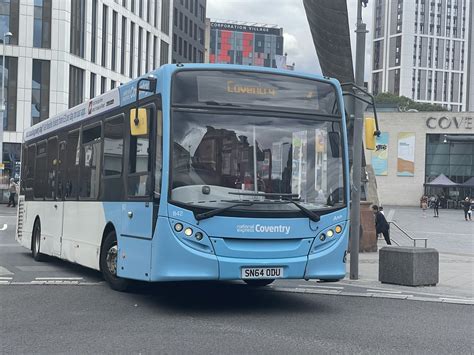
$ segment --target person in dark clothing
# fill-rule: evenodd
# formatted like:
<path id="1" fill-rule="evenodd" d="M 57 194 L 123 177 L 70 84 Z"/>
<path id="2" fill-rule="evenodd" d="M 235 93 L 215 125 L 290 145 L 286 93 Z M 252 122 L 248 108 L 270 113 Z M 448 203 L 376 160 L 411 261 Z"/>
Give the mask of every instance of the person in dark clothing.
<path id="1" fill-rule="evenodd" d="M 471 207 L 471 203 L 469 197 L 466 197 L 462 204 L 464 212 L 465 220 L 468 221 L 468 217 L 470 221 L 471 219 L 471 214 L 469 212 Z"/>
<path id="2" fill-rule="evenodd" d="M 372 207 L 375 217 L 375 223 L 376 231 L 377 235 L 381 233 L 384 237 L 387 244 L 387 245 L 391 245 L 390 236 L 389 230 L 390 228 L 389 224 L 385 218 L 383 213 L 380 212 L 378 206 L 374 205 Z"/>
<path id="3" fill-rule="evenodd" d="M 438 196 L 437 195 L 434 199 L 433 204 L 434 213 L 434 217 L 439 217 L 439 212 L 440 200 Z"/>

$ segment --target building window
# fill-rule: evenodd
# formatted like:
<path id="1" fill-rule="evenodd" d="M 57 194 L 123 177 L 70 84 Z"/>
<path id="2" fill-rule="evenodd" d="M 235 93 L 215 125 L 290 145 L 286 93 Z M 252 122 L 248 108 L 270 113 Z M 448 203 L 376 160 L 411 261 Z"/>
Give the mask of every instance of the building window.
<path id="1" fill-rule="evenodd" d="M 139 76 L 141 75 L 142 65 L 142 37 L 143 31 L 142 27 L 139 27 L 138 36 L 138 55 L 137 62 L 138 60 L 137 69 L 137 76 Z"/>
<path id="2" fill-rule="evenodd" d="M 147 8 L 146 10 L 147 14 L 146 18 L 147 16 L 147 22 L 150 23 L 150 19 L 151 7 L 151 1 L 149 0 L 147 0 Z M 155 5 L 156 7 L 156 4 Z"/>
<path id="3" fill-rule="evenodd" d="M 142 18 L 143 18 L 143 0 L 139 0 L 139 17 Z"/>
<path id="4" fill-rule="evenodd" d="M 116 11 L 113 11 L 112 26 L 112 59 L 111 68 L 114 72 L 116 69 L 116 58 L 117 38 L 117 16 L 118 16 Z"/>
<path id="5" fill-rule="evenodd" d="M 173 34 L 173 40 L 172 38 L 173 51 L 176 52 L 177 52 L 177 36 L 174 32 Z"/>
<path id="6" fill-rule="evenodd" d="M 101 79 L 101 94 L 105 93 L 107 89 L 106 87 L 107 79 L 106 77 L 102 76 Z"/>
<path id="7" fill-rule="evenodd" d="M 16 118 L 17 96 L 18 68 L 18 58 L 14 57 L 5 57 L 5 69 L 4 86 L 5 108 L 3 124 L 6 131 L 16 131 Z M 2 64 L 0 60 L 0 69 Z"/>
<path id="8" fill-rule="evenodd" d="M 130 54 L 129 77 L 132 78 L 133 78 L 134 70 L 134 47 L 135 25 L 132 21 L 131 23 L 130 30 Z"/>
<path id="9" fill-rule="evenodd" d="M 154 36 L 153 41 L 153 69 L 156 69 L 157 67 L 157 60 L 156 62 L 157 56 L 157 49 L 158 51 L 157 44 L 157 38 L 158 37 Z"/>
<path id="10" fill-rule="evenodd" d="M 182 39 L 180 36 L 178 39 L 178 54 L 181 55 L 182 55 Z"/>
<path id="11" fill-rule="evenodd" d="M 161 31 L 166 34 L 168 35 L 169 34 L 170 20 L 169 22 L 170 17 L 169 12 L 170 14 L 170 0 L 162 0 L 161 17 Z"/>
<path id="12" fill-rule="evenodd" d="M 111 90 L 115 88 L 116 86 L 116 81 L 115 80 L 111 80 Z"/>
<path id="13" fill-rule="evenodd" d="M 84 74 L 84 70 L 71 65 L 70 64 L 69 79 L 69 108 L 73 107 L 83 102 L 83 98 Z"/>
<path id="14" fill-rule="evenodd" d="M 85 0 L 71 0 L 71 12 L 70 35 L 70 53 L 84 58 L 84 45 L 85 23 Z"/>
<path id="15" fill-rule="evenodd" d="M 150 38 L 150 34 L 147 30 L 146 34 L 145 55 L 146 53 L 145 62 L 145 72 L 148 72 L 149 70 L 149 54 L 150 56 L 149 49 Z"/>
<path id="16" fill-rule="evenodd" d="M 10 44 L 14 45 L 18 45 L 19 9 L 19 0 L 0 0 L 0 33 L 3 34 L 10 31 L 13 35 L 10 39 Z M 0 39 L 3 40 L 3 37 Z"/>
<path id="17" fill-rule="evenodd" d="M 34 5 L 34 22 L 33 43 L 34 47 L 41 48 L 51 48 L 51 0 L 35 0 Z"/>
<path id="18" fill-rule="evenodd" d="M 126 35 L 127 21 L 126 17 L 122 17 L 122 27 L 121 46 L 121 66 L 120 73 L 124 75 L 125 73 L 125 63 L 126 43 Z"/>
<path id="19" fill-rule="evenodd" d="M 169 44 L 161 40 L 161 44 L 160 59 L 160 66 L 168 63 L 169 51 Z"/>
<path id="20" fill-rule="evenodd" d="M 95 90 L 96 84 L 96 75 L 95 73 L 91 73 L 90 76 L 90 99 L 94 98 L 96 93 L 96 88 Z"/>
<path id="21" fill-rule="evenodd" d="M 50 62 L 47 60 L 41 60 L 33 59 L 32 82 L 32 98 L 31 105 L 32 125 L 36 124 L 48 118 L 49 116 L 49 107 L 50 85 Z"/>
<path id="22" fill-rule="evenodd" d="M 94 64 L 96 61 L 96 54 L 97 34 L 97 0 L 92 0 L 92 20 L 91 41 L 91 60 Z"/>
<path id="23" fill-rule="evenodd" d="M 135 0 L 131 0 L 131 6 L 130 10 L 134 13 L 135 13 Z"/>
<path id="24" fill-rule="evenodd" d="M 107 17 L 108 7 L 105 5 L 103 5 L 102 24 L 102 50 L 101 65 L 106 68 L 107 60 L 107 48 L 108 50 L 107 41 Z"/>

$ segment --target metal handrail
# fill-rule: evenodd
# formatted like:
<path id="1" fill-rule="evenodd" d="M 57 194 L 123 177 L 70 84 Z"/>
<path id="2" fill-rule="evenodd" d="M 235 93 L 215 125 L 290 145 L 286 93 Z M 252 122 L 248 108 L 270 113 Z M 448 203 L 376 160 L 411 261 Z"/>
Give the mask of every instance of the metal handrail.
<path id="1" fill-rule="evenodd" d="M 405 231 L 395 222 L 394 221 L 390 221 L 387 223 L 392 224 L 399 230 L 409 239 L 412 241 L 413 241 L 413 245 L 414 247 L 418 246 L 416 244 L 417 241 L 422 240 L 424 241 L 424 247 L 427 248 L 427 238 L 413 238 Z"/>

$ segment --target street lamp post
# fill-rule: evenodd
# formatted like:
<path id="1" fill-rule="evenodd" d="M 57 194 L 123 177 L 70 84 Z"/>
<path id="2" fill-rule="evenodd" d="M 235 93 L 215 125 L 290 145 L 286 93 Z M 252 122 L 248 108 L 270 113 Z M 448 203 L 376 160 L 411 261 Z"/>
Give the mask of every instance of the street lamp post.
<path id="1" fill-rule="evenodd" d="M 2 74 L 1 93 L 0 116 L 0 163 L 3 164 L 3 139 L 4 123 L 5 101 L 4 95 L 5 69 L 5 46 L 7 38 L 9 38 L 13 36 L 12 32 L 7 32 L 3 34 L 2 57 Z"/>

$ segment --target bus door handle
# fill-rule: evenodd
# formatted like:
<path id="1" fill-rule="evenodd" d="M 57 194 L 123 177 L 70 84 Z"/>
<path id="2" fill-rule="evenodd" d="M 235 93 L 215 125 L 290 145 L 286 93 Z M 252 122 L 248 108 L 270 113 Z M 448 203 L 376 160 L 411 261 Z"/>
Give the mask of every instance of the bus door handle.
<path id="1" fill-rule="evenodd" d="M 130 210 L 127 214 L 130 219 L 133 218 L 133 212 L 131 211 Z"/>

